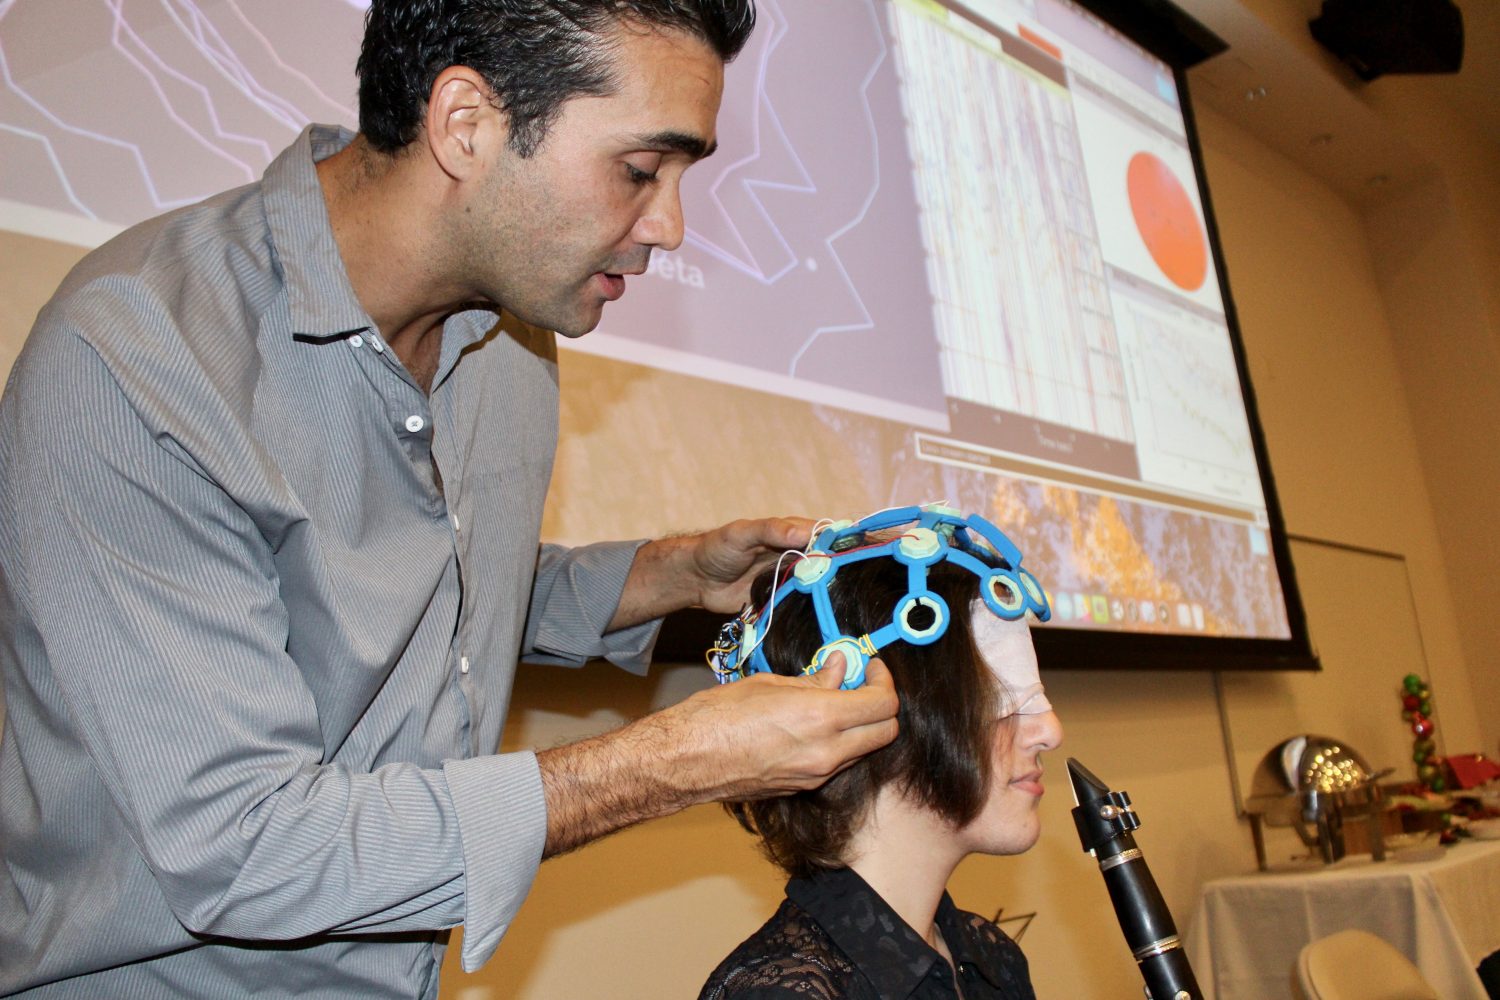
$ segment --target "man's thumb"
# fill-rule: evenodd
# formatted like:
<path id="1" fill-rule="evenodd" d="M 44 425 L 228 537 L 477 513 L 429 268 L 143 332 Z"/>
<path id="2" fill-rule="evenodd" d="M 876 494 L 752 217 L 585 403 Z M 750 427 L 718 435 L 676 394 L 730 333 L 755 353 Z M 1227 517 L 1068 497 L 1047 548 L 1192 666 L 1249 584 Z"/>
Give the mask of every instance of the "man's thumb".
<path id="1" fill-rule="evenodd" d="M 812 675 L 813 686 L 833 690 L 838 689 L 842 683 L 847 669 L 847 663 L 845 655 L 842 651 L 835 650 L 826 657 L 822 667 Z"/>

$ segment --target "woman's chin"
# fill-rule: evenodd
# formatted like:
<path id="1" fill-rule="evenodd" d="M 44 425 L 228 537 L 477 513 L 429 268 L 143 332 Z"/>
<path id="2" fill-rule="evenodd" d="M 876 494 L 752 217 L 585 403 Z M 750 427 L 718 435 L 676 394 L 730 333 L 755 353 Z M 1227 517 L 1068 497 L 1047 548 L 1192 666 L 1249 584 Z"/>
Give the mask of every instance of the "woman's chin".
<path id="1" fill-rule="evenodd" d="M 1041 833 L 1039 819 L 1033 815 L 1019 820 L 1013 819 L 1006 823 L 996 825 L 982 831 L 971 828 L 967 831 L 969 843 L 969 853 L 997 856 L 1017 855 L 1026 852 L 1036 844 Z"/>

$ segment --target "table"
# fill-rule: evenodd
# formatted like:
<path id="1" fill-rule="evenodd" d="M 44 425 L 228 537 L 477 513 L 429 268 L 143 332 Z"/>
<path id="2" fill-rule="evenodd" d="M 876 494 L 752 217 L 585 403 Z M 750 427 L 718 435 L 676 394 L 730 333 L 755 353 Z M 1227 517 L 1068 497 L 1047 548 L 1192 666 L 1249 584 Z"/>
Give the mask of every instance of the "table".
<path id="1" fill-rule="evenodd" d="M 1500 949 L 1500 841 L 1466 841 L 1447 848 L 1441 859 L 1413 862 L 1390 859 L 1376 864 L 1366 855 L 1345 858 L 1334 865 L 1289 873 L 1267 872 L 1214 880 L 1204 885 L 1187 935 L 1187 953 L 1207 1000 L 1265 1000 L 1296 997 L 1292 987 L 1299 950 L 1309 942 L 1346 928 L 1362 928 L 1388 941 L 1410 958 L 1444 1000 L 1487 1000 L 1488 995 L 1475 970 L 1483 959 Z"/>

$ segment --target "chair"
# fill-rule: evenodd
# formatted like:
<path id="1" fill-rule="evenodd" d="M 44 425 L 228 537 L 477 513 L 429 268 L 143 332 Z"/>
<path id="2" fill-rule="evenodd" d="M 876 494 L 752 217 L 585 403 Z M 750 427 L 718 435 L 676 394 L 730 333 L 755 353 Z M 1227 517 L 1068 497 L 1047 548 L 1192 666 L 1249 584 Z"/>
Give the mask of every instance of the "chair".
<path id="1" fill-rule="evenodd" d="M 1439 1000 L 1439 995 L 1410 960 L 1388 942 L 1364 930 L 1348 929 L 1309 943 L 1300 952 L 1297 965 L 1297 980 L 1307 1000 Z"/>

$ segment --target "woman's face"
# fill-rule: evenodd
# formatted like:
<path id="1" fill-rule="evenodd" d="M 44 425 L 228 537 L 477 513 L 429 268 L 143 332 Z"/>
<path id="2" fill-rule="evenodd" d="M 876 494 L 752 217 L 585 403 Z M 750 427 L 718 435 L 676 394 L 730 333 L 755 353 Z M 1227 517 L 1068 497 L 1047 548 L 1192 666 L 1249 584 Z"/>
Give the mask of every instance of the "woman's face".
<path id="1" fill-rule="evenodd" d="M 1043 794 L 1041 754 L 1060 745 L 1063 730 L 1043 691 L 1029 629 L 1025 620 L 1010 622 L 998 618 L 977 600 L 972 610 L 976 644 L 984 660 L 999 681 L 1005 704 L 995 706 L 996 719 L 992 740 L 992 772 L 987 801 L 975 819 L 958 831 L 969 853 L 1019 854 L 1034 845 L 1040 833 L 1039 803 Z"/>

